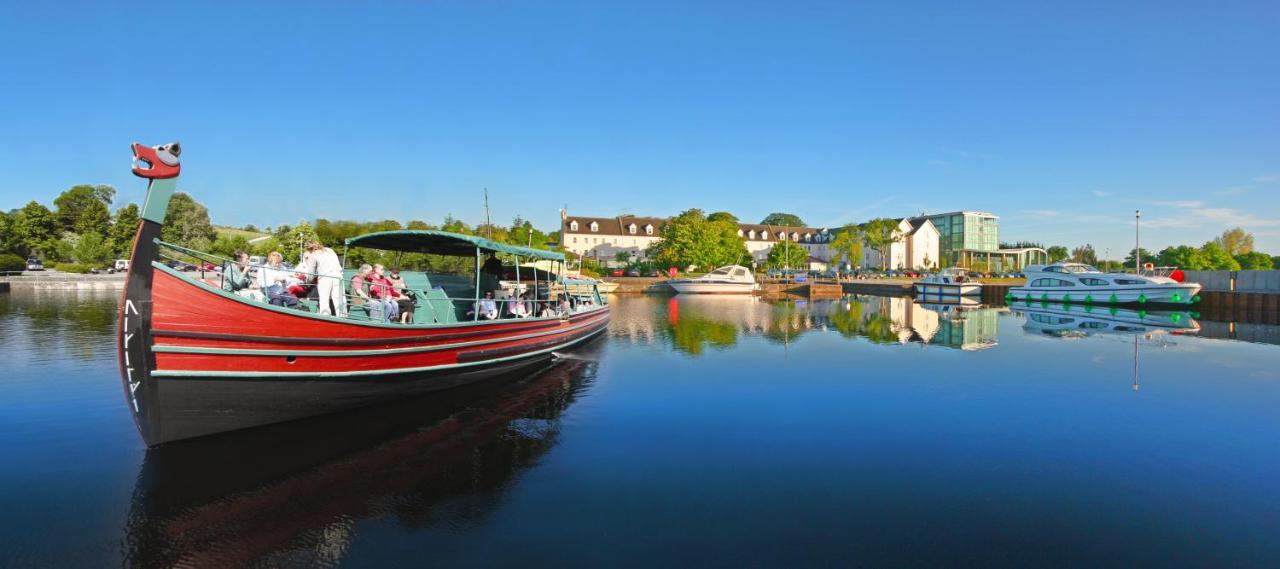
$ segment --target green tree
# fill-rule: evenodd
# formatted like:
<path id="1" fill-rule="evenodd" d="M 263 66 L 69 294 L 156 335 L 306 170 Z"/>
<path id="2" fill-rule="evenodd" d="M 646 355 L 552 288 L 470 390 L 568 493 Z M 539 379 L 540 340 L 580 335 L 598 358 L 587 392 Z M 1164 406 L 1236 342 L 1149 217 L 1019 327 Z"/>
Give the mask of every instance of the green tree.
<path id="1" fill-rule="evenodd" d="M 1211 265 L 1204 253 L 1198 248 L 1182 245 L 1168 247 L 1160 251 L 1153 262 L 1157 263 L 1162 266 L 1178 267 L 1187 270 L 1208 270 Z M 1128 260 L 1128 266 L 1132 267 L 1132 259 Z"/>
<path id="2" fill-rule="evenodd" d="M 243 235 L 235 234 L 225 234 L 217 236 L 207 250 L 210 252 L 230 259 L 235 251 L 244 251 L 248 252 L 251 248 L 250 244 L 247 239 Z"/>
<path id="3" fill-rule="evenodd" d="M 1241 267 L 1242 270 L 1270 270 L 1275 268 L 1274 262 L 1270 256 L 1256 251 L 1240 254 L 1234 257 Z"/>
<path id="4" fill-rule="evenodd" d="M 1071 258 L 1074 262 L 1094 265 L 1097 261 L 1097 256 L 1095 250 L 1090 243 L 1072 249 Z"/>
<path id="5" fill-rule="evenodd" d="M 1225 231 L 1218 237 L 1212 241 L 1218 245 L 1230 255 L 1234 256 L 1251 252 L 1254 245 L 1254 236 L 1239 227 L 1236 227 Z"/>
<path id="6" fill-rule="evenodd" d="M 57 220 L 53 213 L 45 206 L 35 201 L 31 201 L 22 208 L 14 215 L 13 230 L 20 239 L 24 254 L 29 254 L 34 251 L 41 251 L 50 245 L 50 241 L 57 241 Z"/>
<path id="7" fill-rule="evenodd" d="M 1128 253 L 1124 261 L 1125 265 L 1130 268 L 1134 268 L 1136 260 L 1135 255 L 1135 251 L 1139 251 L 1141 254 L 1142 262 L 1145 263 L 1149 262 L 1156 263 L 1158 255 L 1151 252 L 1142 247 L 1137 249 L 1131 249 Z"/>
<path id="8" fill-rule="evenodd" d="M 800 227 L 805 226 L 804 222 L 796 214 L 777 212 L 770 214 L 760 222 L 761 224 Z"/>
<path id="9" fill-rule="evenodd" d="M 1211 270 L 1240 270 L 1240 265 L 1221 245 L 1214 241 L 1206 242 L 1201 248 L 1201 251 L 1208 263 Z"/>
<path id="10" fill-rule="evenodd" d="M 110 220 L 109 206 L 115 195 L 115 190 L 110 186 L 77 185 L 63 192 L 54 201 L 59 228 L 64 231 L 71 231 L 82 234 L 92 232 L 103 236 L 107 233 Z"/>
<path id="11" fill-rule="evenodd" d="M 865 243 L 879 254 L 880 264 L 882 269 L 888 268 L 891 245 L 901 240 L 902 236 L 898 230 L 900 221 L 892 218 L 877 218 L 861 224 L 859 228 L 864 237 Z"/>
<path id="12" fill-rule="evenodd" d="M 830 245 L 831 249 L 837 252 L 837 256 L 846 260 L 855 268 L 861 265 L 863 254 L 863 235 L 856 224 L 849 224 L 836 231 L 835 236 Z"/>
<path id="13" fill-rule="evenodd" d="M 808 253 L 806 248 L 787 240 L 777 242 L 770 250 L 766 261 L 767 265 L 773 268 L 781 268 L 802 269 L 807 268 Z"/>
<path id="14" fill-rule="evenodd" d="M 216 237 L 216 232 L 211 223 L 207 208 L 193 199 L 189 194 L 176 191 L 169 202 L 161 234 L 164 241 L 197 250 L 205 250 Z"/>
<path id="15" fill-rule="evenodd" d="M 16 212 L 9 214 L 0 212 L 0 252 L 11 253 L 19 252 L 23 249 L 21 236 L 17 233 L 15 220 Z"/>
<path id="16" fill-rule="evenodd" d="M 249 232 L 254 233 L 258 233 L 259 231 L 257 227 L 253 224 L 246 224 L 243 228 L 243 230 Z"/>
<path id="17" fill-rule="evenodd" d="M 71 258 L 77 263 L 89 265 L 97 267 L 103 265 L 113 258 L 113 252 L 109 243 L 98 234 L 91 231 L 80 236 L 70 253 Z"/>
<path id="18" fill-rule="evenodd" d="M 140 221 L 139 207 L 133 203 L 129 204 L 117 210 L 112 221 L 110 229 L 107 236 L 109 244 L 114 254 L 120 257 L 126 257 L 130 254 L 133 239 L 138 229 Z"/>
<path id="19" fill-rule="evenodd" d="M 731 213 L 723 211 L 710 213 L 707 217 L 708 221 L 726 221 L 736 226 L 739 224 L 739 219 Z"/>
<path id="20" fill-rule="evenodd" d="M 681 267 L 694 266 L 706 269 L 739 262 L 748 254 L 744 242 L 737 234 L 737 227 L 726 221 L 708 221 L 702 211 L 696 208 L 682 212 L 665 225 L 660 233 L 662 238 L 649 247 L 648 256 L 664 265 Z"/>
<path id="21" fill-rule="evenodd" d="M 1067 248 L 1063 246 L 1052 246 L 1045 249 L 1051 262 L 1057 262 L 1068 258 L 1070 254 Z"/>
<path id="22" fill-rule="evenodd" d="M 420 220 L 411 220 L 406 224 L 406 229 L 413 230 L 431 230 L 436 228 L 432 225 L 424 221 Z"/>

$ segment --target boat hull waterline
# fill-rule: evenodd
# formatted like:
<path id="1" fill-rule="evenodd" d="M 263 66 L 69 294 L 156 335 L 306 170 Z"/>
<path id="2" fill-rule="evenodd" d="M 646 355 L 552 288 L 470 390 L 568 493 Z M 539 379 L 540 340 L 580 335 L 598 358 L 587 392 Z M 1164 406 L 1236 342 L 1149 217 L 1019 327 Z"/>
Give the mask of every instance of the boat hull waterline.
<path id="1" fill-rule="evenodd" d="M 1015 287 L 1008 290 L 1013 300 L 1109 304 L 1135 304 L 1150 303 L 1186 305 L 1193 303 L 1201 288 L 1199 284 L 1182 284 L 1127 288 L 1123 289 L 1111 288 L 1096 290 L 1082 290 L 1082 287 L 1059 288 L 1027 287 Z"/>
<path id="2" fill-rule="evenodd" d="M 980 296 L 982 292 L 982 285 L 977 283 L 967 284 L 946 284 L 924 283 L 917 282 L 914 287 L 917 294 L 947 296 Z"/>

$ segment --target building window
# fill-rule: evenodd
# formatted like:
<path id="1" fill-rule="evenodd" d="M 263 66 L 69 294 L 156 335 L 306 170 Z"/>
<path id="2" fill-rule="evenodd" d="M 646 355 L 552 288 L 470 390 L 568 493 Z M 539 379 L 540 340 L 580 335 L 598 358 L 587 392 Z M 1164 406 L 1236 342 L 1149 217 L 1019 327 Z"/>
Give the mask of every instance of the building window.
<path id="1" fill-rule="evenodd" d="M 738 229 L 737 232 L 738 237 L 743 237 L 744 233 L 742 229 Z"/>
<path id="2" fill-rule="evenodd" d="M 630 224 L 628 228 L 629 229 L 629 233 L 633 235 L 637 233 L 637 226 L 634 224 Z"/>
<path id="3" fill-rule="evenodd" d="M 650 224 L 646 224 L 645 229 L 646 235 L 653 235 L 654 233 L 654 226 Z"/>
<path id="4" fill-rule="evenodd" d="M 598 232 L 598 223 L 593 221 L 590 225 L 590 231 L 594 233 L 594 232 Z"/>
<path id="5" fill-rule="evenodd" d="M 572 242 L 576 244 L 578 241 L 578 240 L 575 236 L 573 239 L 572 237 Z"/>
<path id="6" fill-rule="evenodd" d="M 756 238 L 756 233 L 754 230 L 750 230 L 748 234 L 749 238 L 753 240 Z"/>
<path id="7" fill-rule="evenodd" d="M 570 222 L 570 230 L 573 231 L 578 231 L 579 226 L 576 220 Z"/>
<path id="8" fill-rule="evenodd" d="M 785 232 L 781 232 L 776 233 L 779 240 L 785 240 L 786 236 Z"/>

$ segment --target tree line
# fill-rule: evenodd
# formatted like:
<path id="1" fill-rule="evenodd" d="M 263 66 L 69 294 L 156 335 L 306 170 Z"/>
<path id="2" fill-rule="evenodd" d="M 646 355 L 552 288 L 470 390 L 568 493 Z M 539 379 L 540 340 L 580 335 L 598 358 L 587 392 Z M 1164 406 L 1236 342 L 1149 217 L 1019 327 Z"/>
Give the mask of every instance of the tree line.
<path id="1" fill-rule="evenodd" d="M 53 199 L 53 208 L 33 200 L 21 208 L 0 213 L 0 254 L 15 258 L 0 270 L 21 270 L 24 258 L 35 257 L 61 270 L 80 272 L 107 266 L 112 260 L 128 257 L 140 219 L 138 204 L 129 203 L 111 211 L 117 191 L 110 185 L 75 185 Z M 558 247 L 559 232 L 543 232 L 518 215 L 509 226 L 483 224 L 472 226 L 450 215 L 439 226 L 417 219 L 403 225 L 397 220 L 360 221 L 316 219 L 314 223 L 303 220 L 294 225 L 284 224 L 259 230 L 255 225 L 243 228 L 246 233 L 265 233 L 265 239 L 250 239 L 243 234 L 217 230 L 211 221 L 208 209 L 185 192 L 175 192 L 169 203 L 161 233 L 161 240 L 190 249 L 229 258 L 236 250 L 262 256 L 277 250 L 289 260 L 297 259 L 305 242 L 313 239 L 340 250 L 346 239 L 371 232 L 403 229 L 420 230 L 435 229 L 489 238 L 502 243 L 544 249 Z M 354 262 L 384 262 L 398 260 L 379 252 L 355 251 Z M 408 258 L 411 263 L 426 264 L 426 256 Z M 436 260 L 439 265 L 457 264 L 450 260 Z"/>
<path id="2" fill-rule="evenodd" d="M 1095 265 L 1105 270 L 1117 270 L 1134 267 L 1140 253 L 1143 265 L 1148 262 L 1158 266 L 1170 266 L 1190 270 L 1271 270 L 1280 265 L 1280 256 L 1274 256 L 1254 250 L 1254 236 L 1240 227 L 1225 231 L 1219 236 L 1197 247 L 1186 245 L 1170 246 L 1154 253 L 1145 249 L 1131 249 L 1123 261 L 1099 259 L 1093 245 L 1085 244 L 1069 250 L 1063 246 L 1053 246 L 1045 248 L 1052 262 L 1066 260 Z"/>

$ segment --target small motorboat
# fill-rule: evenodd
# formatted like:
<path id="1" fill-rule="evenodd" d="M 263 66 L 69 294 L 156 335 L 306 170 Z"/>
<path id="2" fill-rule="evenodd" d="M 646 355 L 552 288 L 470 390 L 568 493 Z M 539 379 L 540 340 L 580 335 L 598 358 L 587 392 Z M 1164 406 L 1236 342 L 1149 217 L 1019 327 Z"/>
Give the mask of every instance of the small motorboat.
<path id="1" fill-rule="evenodd" d="M 922 295 L 945 296 L 953 297 L 958 296 L 976 296 L 981 295 L 983 285 L 968 276 L 968 269 L 960 267 L 953 268 L 945 268 L 914 283 L 915 292 Z"/>
<path id="2" fill-rule="evenodd" d="M 750 269 L 737 265 L 732 265 L 718 268 L 706 274 L 696 278 L 672 280 L 667 283 L 678 293 L 685 294 L 750 294 L 758 288 Z"/>
<path id="3" fill-rule="evenodd" d="M 1048 265 L 1031 265 L 1024 268 L 1027 280 L 1026 285 L 1010 288 L 1010 300 L 1057 302 L 1124 304 L 1137 303 L 1190 304 L 1198 301 L 1201 287 L 1198 283 L 1180 282 L 1171 276 L 1154 273 L 1144 274 L 1104 273 L 1093 267 L 1082 263 L 1061 262 Z"/>

